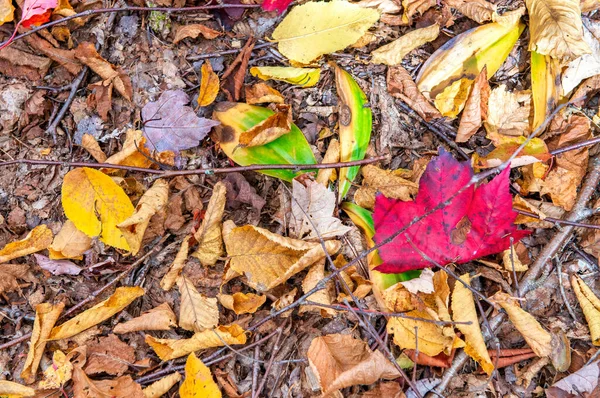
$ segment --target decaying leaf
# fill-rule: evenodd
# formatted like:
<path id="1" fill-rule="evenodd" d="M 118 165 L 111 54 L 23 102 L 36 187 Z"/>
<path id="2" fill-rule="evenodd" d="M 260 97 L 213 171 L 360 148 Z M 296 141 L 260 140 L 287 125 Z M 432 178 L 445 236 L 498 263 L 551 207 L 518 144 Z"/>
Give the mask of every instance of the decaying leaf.
<path id="1" fill-rule="evenodd" d="M 129 365 L 135 362 L 135 351 L 132 346 L 123 342 L 115 334 L 109 334 L 98 339 L 94 339 L 86 344 L 87 357 L 87 361 L 84 368 L 86 374 L 90 375 L 102 373 L 106 373 L 112 375 L 120 376 L 129 369 Z"/>
<path id="2" fill-rule="evenodd" d="M 173 386 L 179 382 L 183 378 L 179 372 L 175 372 L 160 379 L 148 386 L 149 387 L 144 388 L 143 393 L 145 398 L 158 398 L 162 396 L 168 392 Z"/>
<path id="3" fill-rule="evenodd" d="M 4 23 L 13 21 L 14 17 L 14 11 L 15 9 L 10 0 L 3 0 L 0 4 L 0 25 L 4 24 Z"/>
<path id="4" fill-rule="evenodd" d="M 66 220 L 61 229 L 55 237 L 52 243 L 48 248 L 50 259 L 81 259 L 83 254 L 84 253 L 91 248 L 92 239 L 75 227 L 75 226 L 71 220 Z"/>
<path id="5" fill-rule="evenodd" d="M 485 168 L 496 167 L 507 160 L 528 140 L 528 136 L 519 136 L 491 135 L 487 137 L 493 137 L 492 141 L 496 147 L 494 150 L 485 156 L 480 156 L 476 152 L 472 157 L 472 162 L 475 168 Z M 513 168 L 549 160 L 551 156 L 545 142 L 541 139 L 536 137 L 527 142 L 524 148 L 522 148 L 517 157 L 512 160 L 510 166 Z"/>
<path id="6" fill-rule="evenodd" d="M 209 298 L 204 295 L 199 293 L 191 281 L 184 276 L 180 276 L 177 282 L 181 297 L 179 320 L 179 326 L 187 330 L 197 332 L 201 332 L 208 329 L 212 329 L 219 324 L 219 311 L 216 298 Z"/>
<path id="7" fill-rule="evenodd" d="M 220 86 L 220 82 L 218 76 L 213 70 L 210 62 L 206 61 L 201 68 L 201 81 L 199 95 L 197 101 L 199 106 L 207 106 L 213 103 L 217 96 L 219 91 Z"/>
<path id="8" fill-rule="evenodd" d="M 339 141 L 334 138 L 330 142 L 322 161 L 323 164 L 328 163 L 335 163 L 339 162 L 340 156 L 340 148 Z M 319 169 L 317 176 L 315 179 L 318 183 L 322 184 L 327 187 L 329 187 L 329 182 L 336 179 L 336 173 L 335 169 Z"/>
<path id="9" fill-rule="evenodd" d="M 416 83 L 412 79 L 407 70 L 401 66 L 397 66 L 388 68 L 387 79 L 388 92 L 393 96 L 399 98 L 406 103 L 421 116 L 424 120 L 429 121 L 433 119 L 443 117 L 440 113 L 421 92 L 417 87 Z"/>
<path id="10" fill-rule="evenodd" d="M 567 67 L 562 74 L 561 83 L 564 94 L 567 96 L 584 80 L 590 77 L 600 74 L 600 22 L 583 17 L 583 38 L 593 52 L 590 54 L 584 54 L 569 63 Z"/>
<path id="11" fill-rule="evenodd" d="M 176 31 L 175 36 L 172 43 L 176 44 L 180 41 L 186 38 L 196 38 L 201 35 L 206 39 L 211 40 L 221 35 L 221 32 L 217 31 L 206 26 L 201 24 L 191 24 L 180 26 Z"/>
<path id="12" fill-rule="evenodd" d="M 488 112 L 485 122 L 485 126 L 488 134 L 498 133 L 503 135 L 518 136 L 526 135 L 530 130 L 530 124 L 529 120 L 531 95 L 526 92 L 511 92 L 507 90 L 505 85 L 500 85 L 492 90 L 489 95 Z"/>
<path id="13" fill-rule="evenodd" d="M 226 94 L 228 101 L 238 101 L 241 96 L 241 92 L 245 77 L 250 57 L 255 44 L 255 40 L 253 37 L 249 37 L 242 49 L 234 60 L 225 71 L 222 76 L 222 84 L 221 82 L 222 91 Z"/>
<path id="14" fill-rule="evenodd" d="M 146 341 L 154 350 L 161 360 L 165 361 L 184 356 L 196 351 L 209 348 L 223 346 L 226 344 L 231 345 L 246 344 L 246 335 L 244 329 L 235 324 L 225 326 L 219 326 L 214 329 L 195 333 L 190 339 L 158 339 L 150 335 L 146 335 Z"/>
<path id="15" fill-rule="evenodd" d="M 46 249 L 52 243 L 53 237 L 52 231 L 45 225 L 41 224 L 36 227 L 28 233 L 26 237 L 17 241 L 9 243 L 0 250 L 0 263 L 2 263 Z"/>
<path id="16" fill-rule="evenodd" d="M 187 359 L 185 367 L 185 379 L 180 387 L 179 392 L 181 398 L 221 398 L 222 394 L 217 384 L 213 379 L 210 369 L 199 359 L 195 355 L 194 353 L 190 353 Z"/>
<path id="17" fill-rule="evenodd" d="M 597 346 L 600 346 L 600 300 L 580 277 L 575 274 L 571 275 L 571 284 L 582 309 L 590 331 L 591 339 L 592 343 Z"/>
<path id="18" fill-rule="evenodd" d="M 192 236 L 186 236 L 183 240 L 176 256 L 167 273 L 162 277 L 160 284 L 162 289 L 167 291 L 172 289 L 180 275 L 182 269 L 184 268 L 186 260 L 187 260 L 189 251 L 189 241 Z"/>
<path id="19" fill-rule="evenodd" d="M 245 147 L 263 146 L 290 132 L 292 121 L 292 114 L 290 106 L 281 104 L 283 105 L 277 105 L 277 112 L 249 129 L 240 134 L 239 141 L 239 145 Z"/>
<path id="20" fill-rule="evenodd" d="M 404 10 L 402 17 L 403 24 L 408 25 L 412 24 L 412 19 L 415 15 L 420 14 L 422 15 L 426 11 L 432 7 L 436 5 L 436 0 L 402 0 L 402 6 Z"/>
<path id="21" fill-rule="evenodd" d="M 516 251 L 513 246 L 512 251 L 511 248 L 504 251 L 502 256 L 503 260 L 503 265 L 505 269 L 509 271 L 524 272 L 528 270 L 528 266 L 522 263 L 518 256 Z"/>
<path id="22" fill-rule="evenodd" d="M 36 393 L 34 389 L 17 383 L 5 380 L 0 380 L 0 396 L 10 398 L 33 397 Z"/>
<path id="23" fill-rule="evenodd" d="M 471 88 L 473 84 L 473 80 L 468 78 L 461 78 L 448 86 L 438 95 L 435 98 L 434 102 L 435 106 L 443 116 L 450 118 L 456 118 L 458 114 L 462 111 L 470 94 Z"/>
<path id="24" fill-rule="evenodd" d="M 488 112 L 488 101 L 490 94 L 490 86 L 487 79 L 487 68 L 484 67 L 473 83 L 470 93 L 467 99 L 463 113 L 461 117 L 459 126 L 456 137 L 456 142 L 465 142 L 478 131 L 483 121 L 487 118 Z"/>
<path id="25" fill-rule="evenodd" d="M 404 178 L 401 175 L 407 176 L 405 172 L 401 170 L 393 171 L 381 169 L 373 165 L 364 165 L 361 170 L 363 177 L 363 185 L 355 193 L 354 200 L 360 206 L 369 209 L 374 208 L 376 194 L 380 193 L 389 198 L 398 199 L 405 201 L 411 201 L 418 189 L 418 184 Z"/>
<path id="26" fill-rule="evenodd" d="M 66 355 L 61 350 L 57 350 L 53 352 L 52 365 L 47 367 L 44 373 L 44 379 L 39 384 L 39 388 L 43 390 L 60 388 L 72 378 L 73 366 L 70 361 L 72 354 Z"/>
<path id="27" fill-rule="evenodd" d="M 378 48 L 371 53 L 372 57 L 371 62 L 378 64 L 383 64 L 391 66 L 396 66 L 400 65 L 404 56 L 422 45 L 432 41 L 438 37 L 440 30 L 439 24 L 434 24 L 424 28 L 416 29 L 410 31 L 406 34 L 390 43 Z"/>
<path id="28" fill-rule="evenodd" d="M 222 228 L 222 220 L 226 199 L 226 185 L 222 182 L 218 182 L 213 188 L 213 193 L 207 207 L 204 219 L 199 229 L 195 232 L 194 236 L 198 244 L 198 248 L 192 255 L 200 260 L 203 265 L 214 265 L 223 253 Z"/>
<path id="29" fill-rule="evenodd" d="M 251 293 L 245 293 L 237 292 L 232 295 L 222 294 L 218 296 L 219 301 L 224 307 L 233 311 L 238 315 L 250 313 L 255 313 L 265 302 L 267 297 L 264 295 L 258 295 Z"/>
<path id="30" fill-rule="evenodd" d="M 130 129 L 126 131 L 126 138 L 120 151 L 114 154 L 105 160 L 106 163 L 138 167 L 149 168 L 154 167 L 156 162 L 165 163 L 169 164 L 174 162 L 169 157 L 174 157 L 173 151 L 166 151 L 159 153 L 152 154 L 146 143 L 147 139 L 142 131 Z M 102 171 L 108 174 L 118 173 L 117 169 L 102 169 Z"/>
<path id="31" fill-rule="evenodd" d="M 35 281 L 35 277 L 31 272 L 28 264 L 0 264 L 0 293 L 10 292 L 16 290 L 20 289 L 17 279 L 23 279 L 29 281 Z"/>
<path id="32" fill-rule="evenodd" d="M 297 85 L 304 88 L 316 86 L 320 78 L 320 68 L 308 68 L 286 67 L 252 67 L 249 72 L 254 76 L 264 80 L 272 80 L 283 81 L 290 84 Z"/>
<path id="33" fill-rule="evenodd" d="M 121 334 L 146 330 L 169 330 L 177 325 L 177 320 L 175 315 L 168 303 L 164 303 L 145 312 L 139 316 L 128 321 L 116 325 L 113 330 L 114 333 Z"/>
<path id="34" fill-rule="evenodd" d="M 497 6 L 485 0 L 446 0 L 443 2 L 451 7 L 456 9 L 469 18 L 474 20 L 479 23 L 481 23 L 492 20 L 495 20 L 498 15 L 497 12 Z"/>
<path id="35" fill-rule="evenodd" d="M 118 287 L 110 297 L 62 324 L 53 328 L 48 340 L 56 340 L 71 337 L 83 331 L 108 319 L 128 306 L 134 300 L 144 294 L 144 289 L 137 287 Z"/>
<path id="36" fill-rule="evenodd" d="M 284 102 L 284 98 L 280 92 L 263 82 L 260 82 L 256 84 L 251 86 L 246 86 L 245 91 L 246 102 L 251 105 L 259 104 L 264 103 L 278 103 L 280 104 Z"/>
<path id="37" fill-rule="evenodd" d="M 75 397 L 88 398 L 120 397 L 137 398 L 144 398 L 141 386 L 133 381 L 132 376 L 122 376 L 114 379 L 96 380 L 90 379 L 84 372 L 81 367 L 75 366 L 73 372 L 73 391 Z"/>
<path id="38" fill-rule="evenodd" d="M 596 361 L 584 366 L 575 372 L 568 375 L 552 385 L 551 387 L 545 390 L 546 396 L 550 398 L 577 397 L 596 397 L 600 391 L 599 387 L 600 373 L 600 362 Z"/>
<path id="39" fill-rule="evenodd" d="M 106 154 L 103 152 L 98 142 L 94 136 L 86 133 L 82 135 L 81 142 L 81 146 L 88 151 L 93 158 L 100 163 L 104 163 L 107 158 Z"/>

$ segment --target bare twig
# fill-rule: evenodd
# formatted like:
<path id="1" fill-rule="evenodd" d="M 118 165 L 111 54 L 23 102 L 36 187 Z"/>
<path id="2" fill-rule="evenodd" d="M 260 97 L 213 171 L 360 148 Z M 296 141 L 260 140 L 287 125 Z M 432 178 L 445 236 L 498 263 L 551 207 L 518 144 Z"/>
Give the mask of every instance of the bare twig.
<path id="1" fill-rule="evenodd" d="M 562 266 L 561 261 L 555 261 L 558 279 L 559 289 L 561 296 L 566 307 L 573 320 L 577 322 L 579 320 L 578 319 L 573 310 L 568 300 L 567 299 L 563 284 L 562 271 Z"/>

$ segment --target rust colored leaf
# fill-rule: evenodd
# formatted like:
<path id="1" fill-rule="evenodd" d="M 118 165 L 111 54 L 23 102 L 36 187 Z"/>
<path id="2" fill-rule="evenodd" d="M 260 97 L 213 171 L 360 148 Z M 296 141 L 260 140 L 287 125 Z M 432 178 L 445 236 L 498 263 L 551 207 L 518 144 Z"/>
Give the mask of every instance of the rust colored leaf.
<path id="1" fill-rule="evenodd" d="M 248 63 L 256 41 L 251 37 L 246 43 L 242 50 L 230 65 L 224 73 L 221 79 L 223 92 L 227 95 L 229 101 L 238 101 L 241 97 L 241 91 L 248 66 Z"/>
<path id="2" fill-rule="evenodd" d="M 427 121 L 442 117 L 440 113 L 426 98 L 419 90 L 407 70 L 400 66 L 397 66 L 388 68 L 387 80 L 388 90 L 391 95 L 400 99 L 405 102 L 422 117 Z"/>
<path id="3" fill-rule="evenodd" d="M 256 84 L 245 88 L 245 92 L 246 102 L 251 105 L 259 104 L 264 103 L 277 103 L 281 104 L 284 102 L 284 98 L 280 92 L 263 82 L 260 82 Z"/>
<path id="4" fill-rule="evenodd" d="M 291 107 L 287 105 L 278 105 L 276 113 L 242 133 L 239 138 L 239 145 L 247 147 L 261 146 L 270 143 L 283 135 L 289 133 L 291 129 L 292 117 Z"/>
<path id="5" fill-rule="evenodd" d="M 488 101 L 491 90 L 487 78 L 487 69 L 485 65 L 481 72 L 475 80 L 472 86 L 471 91 L 465 105 L 461 118 L 456 138 L 456 142 L 466 142 L 470 137 L 476 133 L 487 116 Z"/>
<path id="6" fill-rule="evenodd" d="M 205 39 L 212 40 L 221 35 L 221 32 L 217 31 L 206 26 L 201 24 L 192 24 L 188 25 L 181 26 L 177 29 L 173 43 L 176 44 L 180 41 L 186 38 L 196 38 L 201 34 Z"/>

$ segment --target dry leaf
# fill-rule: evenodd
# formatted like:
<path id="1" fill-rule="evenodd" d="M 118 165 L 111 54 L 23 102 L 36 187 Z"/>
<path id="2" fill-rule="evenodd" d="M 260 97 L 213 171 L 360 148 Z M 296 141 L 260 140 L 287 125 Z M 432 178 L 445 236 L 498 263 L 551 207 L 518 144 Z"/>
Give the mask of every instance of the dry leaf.
<path id="1" fill-rule="evenodd" d="M 463 109 L 469 96 L 473 81 L 473 80 L 466 78 L 462 78 L 449 85 L 439 94 L 435 98 L 434 102 L 435 106 L 443 116 L 453 119 L 457 117 L 457 116 Z"/>
<path id="2" fill-rule="evenodd" d="M 277 105 L 277 112 L 239 135 L 239 145 L 243 147 L 252 147 L 265 145 L 290 132 L 292 121 L 292 116 L 291 107 L 287 105 Z"/>
<path id="3" fill-rule="evenodd" d="M 578 58 L 570 62 L 566 69 L 562 74 L 562 78 L 561 85 L 565 96 L 567 96 L 584 80 L 590 77 L 600 74 L 600 22 L 587 18 L 583 18 L 583 38 L 592 50 L 592 54 L 585 54 Z M 572 98 L 579 98 L 579 96 L 575 96 Z"/>
<path id="4" fill-rule="evenodd" d="M 167 302 L 164 303 L 145 312 L 139 316 L 128 321 L 116 325 L 113 330 L 114 333 L 121 334 L 145 330 L 170 330 L 170 328 L 177 326 L 176 316 Z"/>
<path id="5" fill-rule="evenodd" d="M 182 378 L 181 373 L 175 372 L 158 380 L 142 390 L 145 398 L 158 398 L 162 396 L 168 392 L 173 386 L 179 382 Z"/>
<path id="6" fill-rule="evenodd" d="M 36 378 L 36 373 L 46 345 L 46 341 L 50 334 L 64 307 L 64 303 L 59 303 L 55 305 L 48 303 L 41 303 L 36 306 L 36 314 L 29 346 L 29 351 L 22 371 L 20 377 L 29 384 L 33 383 Z"/>
<path id="7" fill-rule="evenodd" d="M 455 142 L 465 142 L 478 131 L 483 121 L 487 118 L 488 108 L 488 101 L 491 89 L 487 79 L 487 68 L 484 66 L 481 72 L 475 80 L 468 98 L 461 118 Z"/>
<path id="8" fill-rule="evenodd" d="M 360 398 L 379 398 L 383 397 L 388 398 L 407 398 L 403 391 L 399 383 L 395 382 L 381 382 L 374 388 L 360 395 Z"/>
<path id="9" fill-rule="evenodd" d="M 367 294 L 371 292 L 372 288 L 372 283 L 370 280 L 366 279 L 357 271 L 356 266 L 350 266 L 340 273 L 340 275 L 346 282 L 351 289 L 353 289 L 353 295 L 358 298 L 361 299 L 367 296 Z M 347 261 L 341 253 L 334 261 L 335 267 L 339 269 L 346 265 Z M 353 301 L 353 297 L 343 292 L 338 292 L 337 302 L 344 302 L 345 299 L 350 302 Z"/>
<path id="10" fill-rule="evenodd" d="M 152 347 L 161 360 L 165 361 L 187 355 L 193 352 L 209 348 L 224 346 L 226 344 L 231 345 L 246 344 L 246 338 L 245 331 L 239 326 L 235 324 L 224 326 L 219 326 L 214 329 L 195 333 L 190 339 L 158 339 L 150 335 L 146 335 L 146 343 Z"/>
<path id="11" fill-rule="evenodd" d="M 430 8 L 437 4 L 437 0 L 402 0 L 402 4 L 404 11 L 402 18 L 402 22 L 407 25 L 412 24 L 412 18 L 417 14 L 422 14 Z"/>
<path id="12" fill-rule="evenodd" d="M 380 193 L 389 198 L 398 199 L 405 201 L 411 201 L 416 194 L 418 189 L 418 184 L 417 184 L 399 176 L 405 172 L 401 170 L 396 171 L 384 170 L 372 165 L 364 165 L 361 170 L 363 177 L 363 185 L 355 193 L 354 199 L 359 206 L 369 209 L 374 207 L 376 194 Z"/>
<path id="13" fill-rule="evenodd" d="M 205 61 L 201 68 L 201 81 L 199 95 L 197 101 L 200 107 L 207 106 L 213 103 L 217 96 L 219 91 L 220 85 L 219 79 L 217 75 L 213 70 L 210 61 Z"/>
<path id="14" fill-rule="evenodd" d="M 39 384 L 39 389 L 45 390 L 48 389 L 56 389 L 61 387 L 72 378 L 73 366 L 70 361 L 72 355 L 65 355 L 60 349 L 53 352 L 52 365 L 47 367 L 44 373 L 44 379 Z"/>
<path id="15" fill-rule="evenodd" d="M 240 100 L 241 95 L 241 91 L 245 77 L 250 57 L 255 44 L 255 38 L 250 37 L 240 52 L 234 60 L 229 66 L 222 76 L 222 82 L 221 86 L 224 93 L 226 94 L 228 101 L 232 102 Z"/>
<path id="16" fill-rule="evenodd" d="M 518 256 L 516 251 L 513 245 L 512 249 L 508 249 L 503 252 L 503 264 L 505 269 L 509 271 L 513 271 L 520 272 L 524 272 L 528 270 L 528 266 L 522 263 Z"/>
<path id="17" fill-rule="evenodd" d="M 335 163 L 339 162 L 340 158 L 340 145 L 338 140 L 334 138 L 330 142 L 321 164 L 331 163 Z M 315 180 L 319 183 L 327 187 L 329 186 L 329 181 L 335 181 L 336 177 L 334 177 L 335 173 L 335 168 L 329 169 L 319 169 Z"/>
<path id="18" fill-rule="evenodd" d="M 381 379 L 394 379 L 399 377 L 399 372 L 385 356 L 379 351 L 371 351 L 366 343 L 361 340 L 355 339 L 351 335 L 334 334 L 313 338 L 307 353 L 309 364 L 319 381 L 324 397 L 340 389 L 358 384 L 370 385 Z"/>
<path id="19" fill-rule="evenodd" d="M 95 137 L 90 134 L 84 133 L 81 139 L 81 146 L 88 151 L 93 158 L 99 163 L 103 163 L 106 161 L 107 157 L 100 147 Z"/>
<path id="20" fill-rule="evenodd" d="M 267 297 L 264 295 L 258 295 L 251 293 L 245 293 L 237 292 L 232 295 L 220 294 L 218 297 L 219 301 L 224 307 L 233 311 L 238 315 L 250 313 L 252 314 L 256 312 L 258 308 L 262 306 L 265 302 Z"/>
<path id="21" fill-rule="evenodd" d="M 19 284 L 16 279 L 23 279 L 29 281 L 35 281 L 35 277 L 30 271 L 28 264 L 0 264 L 0 293 L 10 292 L 19 289 Z"/>
<path id="22" fill-rule="evenodd" d="M 179 391 L 180 398 L 221 398 L 222 394 L 217 384 L 213 379 L 210 369 L 199 359 L 192 352 L 187 359 L 185 367 L 185 379 L 181 385 Z"/>
<path id="23" fill-rule="evenodd" d="M 433 119 L 442 117 L 440 113 L 427 99 L 419 90 L 407 70 L 400 66 L 388 68 L 387 81 L 388 90 L 391 95 L 400 99 L 405 102 L 426 121 L 430 121 Z"/>
<path id="24" fill-rule="evenodd" d="M 180 275 L 181 271 L 184 267 L 188 256 L 189 250 L 189 241 L 192 236 L 186 236 L 183 240 L 180 248 L 168 271 L 161 280 L 160 285 L 163 290 L 168 291 L 172 289 Z"/>
<path id="25" fill-rule="evenodd" d="M 260 82 L 252 86 L 246 87 L 245 90 L 246 103 L 253 105 L 257 104 L 266 103 L 277 103 L 281 104 L 284 103 L 284 98 L 280 92 L 273 88 L 262 82 Z"/>
<path id="26" fill-rule="evenodd" d="M 320 78 L 320 68 L 307 68 L 285 67 L 252 67 L 249 72 L 254 76 L 264 80 L 273 80 L 282 81 L 291 84 L 297 85 L 304 88 L 315 86 L 318 82 Z"/>
<path id="27" fill-rule="evenodd" d="M 248 225 L 232 229 L 225 241 L 229 258 L 230 269 L 246 276 L 248 285 L 259 291 L 266 291 L 283 283 L 292 276 L 325 257 L 321 243 L 312 243 L 280 236 L 269 231 L 255 226 Z M 325 245 L 328 253 L 333 254 L 339 250 L 341 245 L 340 241 L 326 241 Z"/>
<path id="28" fill-rule="evenodd" d="M 413 50 L 425 44 L 434 40 L 439 36 L 440 28 L 438 24 L 434 24 L 424 28 L 416 29 L 411 31 L 390 43 L 378 48 L 371 53 L 372 57 L 371 62 L 377 64 L 384 64 L 390 66 L 397 66 L 401 64 L 404 57 Z"/>
<path id="29" fill-rule="evenodd" d="M 120 376 L 128 370 L 130 364 L 135 363 L 135 351 L 132 346 L 123 342 L 115 334 L 109 334 L 108 336 L 99 338 L 98 341 L 94 341 L 86 343 L 87 349 L 87 362 L 84 368 L 86 374 L 89 375 L 101 373 L 106 373 L 112 375 Z"/>
<path id="30" fill-rule="evenodd" d="M 516 136 L 521 136 L 526 135 L 530 130 L 530 121 L 529 121 L 531 97 L 530 93 L 509 92 L 504 84 L 493 89 L 489 96 L 487 118 L 485 122 L 485 127 L 488 132 L 488 138 L 493 139 L 489 134 L 497 133 L 505 135 Z"/>
<path id="31" fill-rule="evenodd" d="M 226 198 L 226 185 L 219 181 L 213 188 L 213 192 L 205 213 L 205 216 L 199 229 L 195 232 L 194 237 L 198 243 L 198 247 L 192 255 L 200 260 L 203 265 L 214 265 L 223 253 L 222 224 L 222 220 Z"/>
<path id="32" fill-rule="evenodd" d="M 456 282 L 452 296 L 452 305 L 453 321 L 458 322 L 471 322 L 471 325 L 457 324 L 456 327 L 463 333 L 466 344 L 464 351 L 472 358 L 477 361 L 485 372 L 490 376 L 494 370 L 494 365 L 489 355 L 480 327 L 474 300 L 473 293 L 460 282 Z M 464 274 L 460 277 L 466 284 L 470 285 L 470 278 L 469 274 Z"/>
<path id="33" fill-rule="evenodd" d="M 589 328 L 592 342 L 595 346 L 600 346 L 600 300 L 578 275 L 574 274 L 571 277 L 571 284 L 582 309 Z"/>
<path id="34" fill-rule="evenodd" d="M 414 278 L 407 281 L 399 282 L 403 287 L 413 294 L 417 294 L 421 292 L 427 294 L 433 293 L 434 291 L 433 278 L 434 272 L 427 268 L 422 270 L 421 274 L 418 278 Z"/>
<path id="35" fill-rule="evenodd" d="M 143 135 L 144 133 L 140 130 L 133 130 L 131 129 L 126 131 L 126 138 L 120 151 L 114 154 L 105 160 L 105 163 L 127 166 L 150 168 L 156 165 L 155 164 L 154 157 L 146 145 L 146 139 Z M 102 171 L 109 174 L 120 172 L 116 169 L 103 169 Z M 155 157 L 157 162 L 165 154 L 159 154 Z"/>
<path id="36" fill-rule="evenodd" d="M 81 398 L 98 398 L 117 397 L 140 398 L 144 398 L 141 386 L 133 381 L 130 376 L 122 376 L 114 379 L 102 380 L 93 380 L 89 378 L 80 367 L 75 366 L 73 373 L 73 389 L 74 397 Z"/>
<path id="37" fill-rule="evenodd" d="M 179 326 L 187 330 L 197 332 L 201 332 L 207 329 L 212 329 L 219 324 L 219 311 L 216 298 L 209 298 L 199 293 L 193 284 L 189 279 L 182 275 L 177 282 L 181 297 L 179 320 Z"/>
<path id="38" fill-rule="evenodd" d="M 221 32 L 217 31 L 206 26 L 201 24 L 192 24 L 181 26 L 177 28 L 173 42 L 175 44 L 182 40 L 186 38 L 196 38 L 201 34 L 205 39 L 212 40 L 221 35 Z"/>
<path id="39" fill-rule="evenodd" d="M 497 12 L 497 8 L 495 4 L 492 4 L 484 0 L 445 0 L 444 3 L 451 7 L 456 9 L 469 18 L 481 24 L 481 23 L 492 20 L 496 20 L 498 16 Z"/>
<path id="40" fill-rule="evenodd" d="M 168 201 L 169 189 L 168 183 L 164 179 L 159 179 L 154 182 L 151 188 L 146 191 L 139 201 L 133 214 L 123 221 L 117 224 L 129 246 L 132 255 L 137 254 L 141 247 L 143 237 L 152 217 L 163 209 Z"/>
<path id="41" fill-rule="evenodd" d="M 307 274 L 302 283 L 302 289 L 305 294 L 318 285 L 325 277 L 325 258 L 315 264 L 308 270 Z M 321 289 L 309 296 L 306 300 L 322 304 L 328 305 L 332 304 L 333 298 L 331 292 L 333 285 L 329 282 L 324 289 Z M 336 311 L 330 308 L 309 305 L 305 305 L 300 307 L 299 313 L 312 312 L 320 314 L 323 318 L 329 318 L 336 315 Z"/>
<path id="42" fill-rule="evenodd" d="M 8 398 L 12 398 L 29 397 L 33 396 L 36 394 L 34 389 L 14 382 L 4 380 L 0 380 L 0 396 Z"/>
<path id="43" fill-rule="evenodd" d="M 137 298 L 144 294 L 144 289 L 137 287 L 118 287 L 115 291 L 109 298 L 60 325 L 53 328 L 48 340 L 56 340 L 71 337 L 83 331 L 108 319 L 125 308 Z"/>
<path id="44" fill-rule="evenodd" d="M 540 357 L 546 357 L 550 355 L 552 350 L 551 341 L 551 334 L 544 329 L 534 317 L 522 309 L 517 302 L 506 293 L 498 292 L 491 299 L 502 307 L 507 313 L 511 322 L 520 333 L 521 333 L 531 349 Z"/>
<path id="45" fill-rule="evenodd" d="M 46 225 L 42 224 L 36 227 L 28 233 L 26 237 L 20 240 L 6 244 L 0 251 L 0 263 L 4 263 L 13 259 L 28 255 L 45 249 L 52 243 L 53 237 L 52 232 Z"/>

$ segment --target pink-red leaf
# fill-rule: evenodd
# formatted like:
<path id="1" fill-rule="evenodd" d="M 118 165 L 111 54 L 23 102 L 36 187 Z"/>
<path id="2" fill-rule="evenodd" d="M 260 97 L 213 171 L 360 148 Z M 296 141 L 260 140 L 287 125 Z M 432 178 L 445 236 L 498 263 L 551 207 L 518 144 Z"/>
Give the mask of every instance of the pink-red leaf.
<path id="1" fill-rule="evenodd" d="M 33 25 L 40 25 L 50 20 L 51 10 L 58 6 L 58 0 L 25 0 L 22 9 L 23 10 L 20 25 L 26 28 L 30 28 Z"/>
<path id="2" fill-rule="evenodd" d="M 511 237 L 516 241 L 527 235 L 529 231 L 517 230 L 514 221 L 517 215 L 512 209 L 512 198 L 509 192 L 509 169 L 507 168 L 490 182 L 477 187 L 471 186 L 452 199 L 449 205 L 437 210 L 412 226 L 389 243 L 380 248 L 379 252 L 385 263 L 375 269 L 385 273 L 397 273 L 429 267 L 433 265 L 427 257 L 441 265 L 452 263 L 464 263 L 477 258 L 503 251 L 509 247 Z M 430 162 L 420 181 L 420 186 L 415 201 L 404 201 L 378 196 L 375 203 L 374 220 L 376 234 L 374 238 L 377 243 L 384 241 L 413 220 L 449 199 L 468 184 L 474 172 L 468 162 L 460 163 L 441 148 L 440 155 Z"/>
<path id="3" fill-rule="evenodd" d="M 262 4 L 262 8 L 266 11 L 273 11 L 277 10 L 279 14 L 283 13 L 292 1 L 293 0 L 265 0 Z"/>

